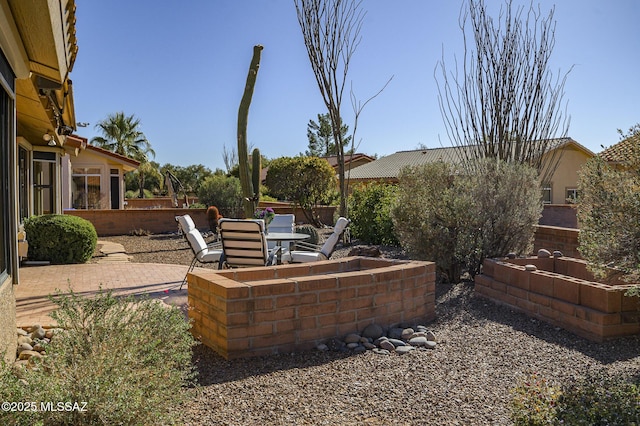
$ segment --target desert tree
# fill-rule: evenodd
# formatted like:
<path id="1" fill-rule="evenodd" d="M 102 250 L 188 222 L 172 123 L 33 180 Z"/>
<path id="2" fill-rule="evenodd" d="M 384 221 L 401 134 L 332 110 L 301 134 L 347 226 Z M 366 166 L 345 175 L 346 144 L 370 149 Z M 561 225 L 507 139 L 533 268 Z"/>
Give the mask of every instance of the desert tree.
<path id="1" fill-rule="evenodd" d="M 361 0 L 294 0 L 297 16 L 310 62 L 324 102 L 329 114 L 337 156 L 340 199 L 339 211 L 342 216 L 346 215 L 347 207 L 346 199 L 347 193 L 345 175 L 345 136 L 341 130 L 343 126 L 341 110 L 343 96 L 351 59 L 358 46 L 361 39 L 360 34 L 365 13 L 361 8 Z"/>
<path id="2" fill-rule="evenodd" d="M 542 183 L 549 179 L 557 166 L 562 150 L 556 148 L 561 138 L 567 135 L 570 120 L 567 114 L 564 99 L 564 87 L 569 71 L 552 73 L 550 60 L 555 43 L 554 7 L 545 15 L 531 4 L 528 8 L 512 6 L 512 0 L 506 0 L 495 20 L 491 17 L 483 0 L 468 0 L 462 5 L 459 20 L 464 42 L 464 59 L 451 72 L 442 59 L 436 68 L 439 104 L 448 136 L 454 146 L 459 146 L 464 164 L 478 164 L 471 160 L 489 157 L 511 162 L 525 163 L 537 169 Z"/>

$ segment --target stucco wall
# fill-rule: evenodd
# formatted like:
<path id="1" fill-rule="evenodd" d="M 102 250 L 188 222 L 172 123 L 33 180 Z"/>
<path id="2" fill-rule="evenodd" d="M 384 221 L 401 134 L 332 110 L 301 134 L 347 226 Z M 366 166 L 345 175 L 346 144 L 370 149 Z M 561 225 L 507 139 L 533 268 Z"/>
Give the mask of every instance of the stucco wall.
<path id="1" fill-rule="evenodd" d="M 553 175 L 551 180 L 552 186 L 552 204 L 566 204 L 566 188 L 577 188 L 578 176 L 578 172 L 590 157 L 587 153 L 568 146 L 563 153 L 557 168 Z"/>
<path id="2" fill-rule="evenodd" d="M 15 361 L 16 347 L 16 310 L 15 297 L 10 277 L 0 284 L 0 354 L 2 354 L 7 362 L 11 362 Z"/>

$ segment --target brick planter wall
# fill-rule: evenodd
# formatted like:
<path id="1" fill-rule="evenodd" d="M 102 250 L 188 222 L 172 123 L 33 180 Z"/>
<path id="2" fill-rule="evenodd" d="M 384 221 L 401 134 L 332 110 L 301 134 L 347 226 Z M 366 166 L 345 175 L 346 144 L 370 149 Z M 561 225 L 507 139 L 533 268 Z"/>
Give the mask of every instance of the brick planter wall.
<path id="1" fill-rule="evenodd" d="M 581 258 L 581 256 L 577 249 L 578 247 L 578 242 L 579 230 L 572 228 L 566 228 L 554 226 L 546 226 L 538 225 L 535 230 L 534 251 L 535 252 L 542 248 L 544 248 L 551 251 L 558 250 L 562 252 L 564 256 L 575 258 Z"/>
<path id="2" fill-rule="evenodd" d="M 435 319 L 435 264 L 431 262 L 404 261 L 359 257 L 339 259 L 301 264 L 219 271 L 198 271 L 188 275 L 189 317 L 193 320 L 192 332 L 195 337 L 228 359 L 311 349 L 328 339 L 359 331 L 373 323 L 385 326 L 401 323 L 425 322 Z"/>
<path id="3" fill-rule="evenodd" d="M 479 295 L 521 311 L 533 317 L 562 328 L 593 341 L 600 342 L 618 337 L 640 333 L 640 325 L 638 311 L 640 305 L 637 297 L 627 297 L 623 295 L 632 284 L 617 282 L 604 284 L 593 281 L 593 277 L 586 268 L 586 261 L 569 258 L 535 258 L 528 258 L 503 261 L 488 259 L 483 263 L 483 274 L 475 277 L 475 293 Z M 532 264 L 537 265 L 538 271 L 526 271 L 524 264 Z"/>

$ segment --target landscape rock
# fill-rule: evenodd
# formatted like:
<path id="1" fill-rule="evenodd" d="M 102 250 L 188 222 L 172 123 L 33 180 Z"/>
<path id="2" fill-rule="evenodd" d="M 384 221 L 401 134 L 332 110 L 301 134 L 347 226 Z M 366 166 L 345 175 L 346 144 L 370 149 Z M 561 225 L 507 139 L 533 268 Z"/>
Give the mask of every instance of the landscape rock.
<path id="1" fill-rule="evenodd" d="M 416 349 L 415 347 L 408 345 L 404 345 L 406 346 L 400 346 L 395 349 L 395 352 L 401 355 L 405 354 L 411 351 Z"/>
<path id="2" fill-rule="evenodd" d="M 380 348 L 389 351 L 394 351 L 395 349 L 395 347 L 392 342 L 387 339 L 388 340 L 383 340 L 379 345 Z"/>
<path id="3" fill-rule="evenodd" d="M 417 336 L 419 337 L 414 337 L 410 339 L 408 343 L 412 346 L 418 347 L 422 347 L 427 345 L 427 338 L 424 336 Z"/>
<path id="4" fill-rule="evenodd" d="M 436 337 L 434 332 L 432 331 L 427 331 L 426 334 L 427 341 L 437 342 L 436 341 Z"/>
<path id="5" fill-rule="evenodd" d="M 370 338 L 375 340 L 383 336 L 384 332 L 383 328 L 379 325 L 375 324 L 370 324 L 363 330 L 362 335 L 364 337 Z"/>
<path id="6" fill-rule="evenodd" d="M 388 337 L 390 338 L 397 339 L 401 339 L 403 330 L 402 328 L 397 328 L 397 327 L 389 330 Z"/>
<path id="7" fill-rule="evenodd" d="M 536 271 L 537 269 L 536 265 L 531 264 L 527 264 L 526 266 L 525 264 L 525 271 Z"/>
<path id="8" fill-rule="evenodd" d="M 415 332 L 414 329 L 410 328 L 405 328 L 402 332 L 401 338 L 403 339 L 401 340 L 408 340 L 414 333 Z"/>
<path id="9" fill-rule="evenodd" d="M 360 342 L 361 336 L 357 334 L 353 333 L 351 334 L 349 334 L 345 337 L 344 342 L 347 344 Z"/>
<path id="10" fill-rule="evenodd" d="M 537 254 L 538 258 L 547 258 L 551 257 L 551 252 L 548 250 L 544 249 L 540 249 Z"/>

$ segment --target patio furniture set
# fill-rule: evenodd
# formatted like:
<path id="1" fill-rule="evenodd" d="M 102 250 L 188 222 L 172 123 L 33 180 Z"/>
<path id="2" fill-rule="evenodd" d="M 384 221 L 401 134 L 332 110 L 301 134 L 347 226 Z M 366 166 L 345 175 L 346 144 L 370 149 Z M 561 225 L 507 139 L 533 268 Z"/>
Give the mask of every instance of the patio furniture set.
<path id="1" fill-rule="evenodd" d="M 338 218 L 333 232 L 322 245 L 316 245 L 303 241 L 311 236 L 307 234 L 295 232 L 295 218 L 293 214 L 275 215 L 268 227 L 263 219 L 233 219 L 223 218 L 218 222 L 219 239 L 208 245 L 192 219 L 189 215 L 177 216 L 176 220 L 180 230 L 184 235 L 193 252 L 194 256 L 180 288 L 185 284 L 188 273 L 192 271 L 197 263 L 218 263 L 218 269 L 277 265 L 285 263 L 299 263 L 312 262 L 329 259 L 343 233 L 349 224 L 349 220 L 343 217 Z"/>

